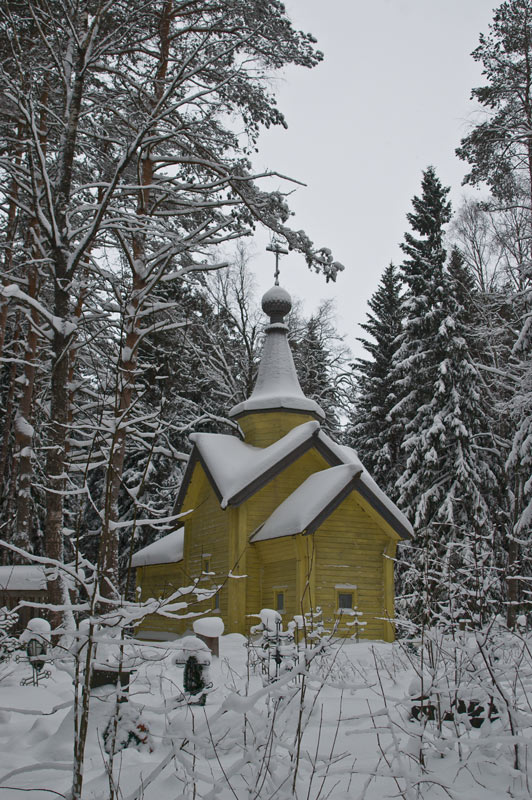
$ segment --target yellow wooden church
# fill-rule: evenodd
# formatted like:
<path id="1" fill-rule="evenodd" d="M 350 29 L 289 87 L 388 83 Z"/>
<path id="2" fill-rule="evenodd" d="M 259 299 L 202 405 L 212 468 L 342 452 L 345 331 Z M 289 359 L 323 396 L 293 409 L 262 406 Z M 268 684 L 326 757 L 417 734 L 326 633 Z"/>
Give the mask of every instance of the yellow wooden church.
<path id="1" fill-rule="evenodd" d="M 176 513 L 191 512 L 182 517 L 183 527 L 133 555 L 142 599 L 164 597 L 199 577 L 199 585 L 216 590 L 210 599 L 190 610 L 208 609 L 224 619 L 226 632 L 247 633 L 261 608 L 276 609 L 287 623 L 295 616 L 320 608 L 326 627 L 341 634 L 393 640 L 394 588 L 393 568 L 397 542 L 412 535 L 410 524 L 364 469 L 353 449 L 336 444 L 320 427 L 325 415 L 317 403 L 305 397 L 300 387 L 288 341 L 285 317 L 292 307 L 289 294 L 276 285 L 263 296 L 262 307 L 269 318 L 255 387 L 249 399 L 231 409 L 228 416 L 237 421 L 243 436 L 195 432 L 191 437 L 193 447 L 176 504 Z M 144 621 L 138 634 L 147 638 L 170 638 L 185 631 L 188 624 L 153 615 Z"/>

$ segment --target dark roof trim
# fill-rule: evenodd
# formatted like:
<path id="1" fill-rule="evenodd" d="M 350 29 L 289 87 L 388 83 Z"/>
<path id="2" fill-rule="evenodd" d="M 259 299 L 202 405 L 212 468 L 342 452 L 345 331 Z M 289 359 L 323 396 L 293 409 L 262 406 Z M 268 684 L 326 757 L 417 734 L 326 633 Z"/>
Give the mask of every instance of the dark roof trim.
<path id="1" fill-rule="evenodd" d="M 174 505 L 173 512 L 174 515 L 180 513 L 186 492 L 192 476 L 194 468 L 198 460 L 197 448 L 194 446 L 192 451 L 188 459 L 187 464 L 181 485 Z"/>
<path id="2" fill-rule="evenodd" d="M 400 521 L 397 517 L 393 515 L 386 505 L 360 480 L 355 488 L 359 493 L 372 507 L 393 529 L 402 539 L 411 539 L 411 533 Z"/>
<path id="3" fill-rule="evenodd" d="M 302 455 L 317 444 L 318 429 L 315 433 L 295 448 L 283 458 L 273 465 L 267 470 L 234 495 L 228 501 L 228 505 L 237 506 L 239 505 L 265 486 L 268 483 L 278 474 L 295 461 Z"/>
<path id="4" fill-rule="evenodd" d="M 318 451 L 331 466 L 338 466 L 343 465 L 346 463 L 341 459 L 328 447 L 326 443 L 322 441 L 319 437 L 319 430 L 316 436 L 315 446 Z"/>
<path id="5" fill-rule="evenodd" d="M 261 489 L 280 472 L 291 464 L 310 449 L 314 447 L 330 466 L 338 466 L 344 463 L 319 437 L 320 429 L 318 428 L 311 436 L 283 458 L 229 499 L 228 505 L 237 506 L 244 502 L 255 493 Z M 174 514 L 180 512 L 194 469 L 199 460 L 203 468 L 220 504 L 223 499 L 211 474 L 196 445 L 194 445 L 174 507 Z M 270 409 L 273 410 L 288 410 L 286 409 Z"/>
<path id="6" fill-rule="evenodd" d="M 320 526 L 357 487 L 362 470 L 361 469 L 339 492 L 320 512 L 309 524 L 305 530 L 305 536 L 314 533 Z"/>
<path id="7" fill-rule="evenodd" d="M 238 420 L 246 416 L 254 414 L 260 414 L 276 412 L 299 414 L 300 415 L 310 416 L 320 423 L 324 417 L 308 409 L 300 409 L 278 406 L 280 407 L 272 407 L 247 410 L 234 415 L 234 419 Z"/>
<path id="8" fill-rule="evenodd" d="M 194 445 L 190 456 L 187 465 L 174 507 L 173 514 L 180 513 L 185 496 L 192 477 L 195 466 L 199 461 L 214 491 L 220 505 L 223 498 L 211 473 L 201 455 L 196 445 Z"/>

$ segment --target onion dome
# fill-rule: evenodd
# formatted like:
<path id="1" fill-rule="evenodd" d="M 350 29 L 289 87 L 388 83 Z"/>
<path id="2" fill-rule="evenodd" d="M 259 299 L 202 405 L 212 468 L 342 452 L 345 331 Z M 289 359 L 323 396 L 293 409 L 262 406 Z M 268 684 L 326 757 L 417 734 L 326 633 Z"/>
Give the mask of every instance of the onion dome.
<path id="1" fill-rule="evenodd" d="M 292 305 L 291 297 L 287 291 L 278 285 L 274 285 L 263 295 L 262 302 L 262 309 L 270 318 L 271 324 L 275 323 L 284 322 L 284 318 L 291 311 Z"/>

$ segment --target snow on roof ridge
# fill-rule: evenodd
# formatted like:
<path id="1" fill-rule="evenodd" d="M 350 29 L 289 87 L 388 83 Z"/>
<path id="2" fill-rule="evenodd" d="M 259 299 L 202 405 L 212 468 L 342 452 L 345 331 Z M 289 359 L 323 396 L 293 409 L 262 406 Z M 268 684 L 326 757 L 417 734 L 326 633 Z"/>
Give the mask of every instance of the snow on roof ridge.
<path id="1" fill-rule="evenodd" d="M 278 506 L 262 525 L 251 534 L 250 541 L 262 541 L 303 532 L 341 493 L 356 476 L 361 474 L 362 464 L 350 463 L 336 466 L 313 473 Z"/>
<path id="2" fill-rule="evenodd" d="M 131 563 L 134 568 L 148 565 L 179 562 L 183 559 L 184 531 L 184 527 L 181 527 L 176 530 L 141 549 L 133 555 Z"/>
<path id="3" fill-rule="evenodd" d="M 300 446 L 313 437 L 320 430 L 319 422 L 311 420 L 292 429 L 280 439 L 264 448 L 257 447 L 243 442 L 235 436 L 225 434 L 197 433 L 190 435 L 221 496 L 221 507 L 226 508 L 233 498 Z"/>

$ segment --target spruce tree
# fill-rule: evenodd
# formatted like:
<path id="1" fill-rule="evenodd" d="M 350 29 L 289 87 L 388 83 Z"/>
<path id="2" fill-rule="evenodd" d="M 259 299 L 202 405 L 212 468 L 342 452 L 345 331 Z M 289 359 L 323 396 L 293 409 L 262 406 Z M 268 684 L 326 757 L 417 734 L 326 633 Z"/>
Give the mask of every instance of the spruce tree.
<path id="1" fill-rule="evenodd" d="M 443 245 L 444 225 L 450 221 L 451 208 L 447 196 L 450 189 L 443 186 L 430 165 L 422 175 L 421 195 L 413 198 L 413 211 L 406 215 L 413 232 L 406 233 L 401 247 L 407 257 L 401 266 L 401 273 L 406 289 L 402 303 L 403 325 L 392 367 L 392 380 L 400 393 L 398 401 L 389 414 L 395 426 L 402 431 L 401 445 L 405 459 L 405 465 L 398 483 L 398 503 L 409 517 L 416 530 L 416 539 L 401 551 L 404 564 L 398 569 L 398 591 L 405 596 L 401 607 L 410 615 L 428 607 L 424 594 L 432 595 L 434 581 L 429 569 L 436 568 L 435 576 L 439 581 L 439 567 L 435 564 L 443 554 L 429 526 L 430 514 L 426 506 L 430 464 L 438 457 L 427 436 L 434 421 L 431 405 L 434 389 L 438 380 L 442 354 L 438 347 L 438 332 L 444 318 L 444 268 L 446 253 Z"/>
<path id="2" fill-rule="evenodd" d="M 475 626 L 487 621 L 500 597 L 499 578 L 493 559 L 493 527 L 490 500 L 496 486 L 496 474 L 491 466 L 494 448 L 490 427 L 489 397 L 481 370 L 477 366 L 478 345 L 474 331 L 475 288 L 472 274 L 457 251 L 453 251 L 448 268 L 442 275 L 442 297 L 439 309 L 439 325 L 432 340 L 433 369 L 428 388 L 428 399 L 416 415 L 416 428 L 411 427 L 405 444 L 408 454 L 406 469 L 400 481 L 400 501 L 414 522 L 416 537 L 411 548 L 405 548 L 404 557 L 409 563 L 402 576 L 403 607 L 409 616 L 426 622 L 443 621 L 447 626 L 465 623 Z"/>
<path id="3" fill-rule="evenodd" d="M 401 266 L 401 276 L 406 288 L 402 301 L 403 327 L 397 341 L 397 347 L 393 357 L 391 378 L 399 395 L 396 405 L 391 409 L 390 417 L 403 431 L 401 446 L 409 453 L 409 437 L 422 428 L 428 405 L 432 396 L 432 388 L 442 354 L 436 350 L 437 334 L 445 312 L 443 307 L 444 289 L 444 268 L 446 252 L 443 246 L 444 225 L 450 220 L 451 206 L 447 199 L 449 188 L 443 187 L 431 166 L 423 173 L 421 197 L 413 197 L 413 211 L 406 215 L 414 233 L 405 232 L 405 240 L 401 247 L 407 257 Z"/>
<path id="4" fill-rule="evenodd" d="M 331 308 L 322 306 L 317 313 L 304 321 L 301 330 L 294 331 L 295 337 L 291 342 L 296 368 L 301 388 L 305 396 L 316 401 L 326 413 L 324 425 L 331 432 L 338 431 L 340 423 L 338 412 L 341 405 L 341 401 L 336 388 L 332 369 L 335 360 L 334 345 L 334 339 L 338 338 L 329 315 Z"/>
<path id="5" fill-rule="evenodd" d="M 350 433 L 350 439 L 365 466 L 375 478 L 377 482 L 393 499 L 396 495 L 396 484 L 401 468 L 401 431 L 389 416 L 398 401 L 397 390 L 391 368 L 397 347 L 397 340 L 401 330 L 402 310 L 400 277 L 395 266 L 391 262 L 384 272 L 379 287 L 369 302 L 371 313 L 367 313 L 367 321 L 360 325 L 373 339 L 358 338 L 371 359 L 358 358 L 354 364 L 357 385 L 355 406 Z"/>

